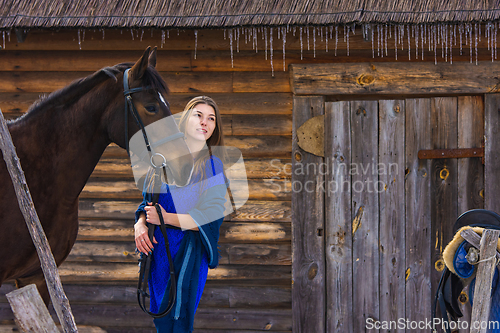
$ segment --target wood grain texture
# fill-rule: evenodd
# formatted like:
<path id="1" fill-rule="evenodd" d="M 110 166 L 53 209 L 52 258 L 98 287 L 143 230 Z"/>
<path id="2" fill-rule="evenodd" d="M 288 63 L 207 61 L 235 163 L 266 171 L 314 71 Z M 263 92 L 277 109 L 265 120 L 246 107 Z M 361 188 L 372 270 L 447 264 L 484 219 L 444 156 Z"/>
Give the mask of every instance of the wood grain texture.
<path id="1" fill-rule="evenodd" d="M 457 182 L 458 188 L 458 215 L 459 215 L 471 209 L 479 209 L 484 208 L 484 167 L 481 158 L 463 158 L 458 160 L 458 178 Z M 482 147 L 484 139 L 484 105 L 482 96 L 460 96 L 458 99 L 458 148 Z M 470 301 L 463 304 L 459 303 L 464 316 L 460 320 L 470 322 L 471 316 L 471 310 Z M 469 329 L 460 329 L 459 333 L 467 333 Z"/>
<path id="2" fill-rule="evenodd" d="M 22 332 L 43 332 L 54 333 L 59 332 L 52 318 L 37 289 L 36 285 L 32 284 L 11 292 L 6 295 L 7 298 L 14 314 L 18 325 Z"/>
<path id="3" fill-rule="evenodd" d="M 293 258 L 292 267 L 293 274 L 292 295 L 293 323 L 293 331 L 307 333 L 323 332 L 325 328 L 325 279 L 324 246 L 324 215 L 323 211 L 324 201 L 324 192 L 318 188 L 324 181 L 324 177 L 313 172 L 297 173 L 293 172 L 291 181 L 298 186 L 293 188 L 292 205 L 293 216 L 292 229 L 292 254 Z M 304 122 L 313 117 L 324 114 L 324 101 L 322 97 L 294 97 L 293 128 L 294 137 L 292 147 L 292 164 L 294 170 L 301 165 L 316 165 L 322 162 L 323 158 L 308 153 L 299 148 L 296 136 L 296 131 Z"/>
<path id="4" fill-rule="evenodd" d="M 251 222 L 233 222 L 225 221 L 222 225 L 220 231 L 220 243 L 230 243 L 234 244 L 245 243 L 288 243 L 291 239 L 291 226 L 289 222 L 265 222 L 261 221 Z M 114 220 L 80 219 L 79 224 L 79 233 L 77 239 L 79 241 L 106 241 L 121 242 L 125 241 L 130 242 L 134 241 L 133 220 Z"/>
<path id="5" fill-rule="evenodd" d="M 351 164 L 357 168 L 351 172 L 352 190 L 351 214 L 353 241 L 352 249 L 353 257 L 353 308 L 357 311 L 359 319 L 354 321 L 353 327 L 355 332 L 364 331 L 367 318 L 380 318 L 379 265 L 379 200 L 374 190 L 374 186 L 378 180 L 378 175 L 373 170 L 373 166 L 378 164 L 378 103 L 374 101 L 352 101 L 351 106 L 351 125 L 352 137 Z"/>
<path id="6" fill-rule="evenodd" d="M 266 92 L 262 93 L 211 93 L 210 96 L 216 101 L 222 115 L 232 115 L 236 114 L 241 115 L 275 115 L 289 115 L 291 120 L 292 108 L 292 95 L 289 93 L 281 93 Z M 30 106 L 32 104 L 39 99 L 43 92 L 27 92 L 17 91 L 15 92 L 0 92 L 0 107 L 7 118 L 11 119 L 15 115 L 19 115 L 26 112 Z M 187 103 L 193 98 L 199 95 L 199 93 L 170 93 L 167 98 L 169 102 L 171 110 L 174 114 L 183 111 Z M 91 70 L 97 70 L 100 68 L 96 67 Z"/>
<path id="7" fill-rule="evenodd" d="M 442 258 L 442 253 L 445 247 L 453 237 L 452 227 L 458 216 L 458 195 L 457 191 L 458 163 L 457 159 L 436 159 L 431 161 L 431 211 L 432 229 L 431 244 L 433 245 L 431 253 L 432 263 L 434 267 L 431 271 L 432 291 L 436 290 L 444 265 Z M 458 121 L 457 98 L 453 97 L 448 97 L 444 98 L 433 98 L 431 101 L 431 127 L 433 130 L 431 133 L 432 149 L 448 149 L 457 148 L 458 142 Z"/>
<path id="8" fill-rule="evenodd" d="M 294 94 L 323 94 L 327 95 L 348 94 L 451 94 L 491 93 L 499 90 L 496 77 L 500 74 L 500 63 L 481 62 L 477 65 L 463 62 L 456 62 L 452 65 L 445 63 L 406 63 L 402 64 L 390 63 L 320 64 L 292 65 L 290 71 L 291 89 Z"/>
<path id="9" fill-rule="evenodd" d="M 405 224 L 400 222 L 405 220 L 405 189 L 404 185 L 405 161 L 405 100 L 380 100 L 379 105 L 379 121 L 378 182 L 375 190 L 379 196 L 379 215 L 380 221 L 379 238 L 380 250 L 379 254 L 380 262 L 380 321 L 396 321 L 400 318 L 406 318 L 405 306 L 406 302 L 405 293 L 406 288 L 405 273 L 406 268 L 405 257 L 406 252 L 405 235 Z M 394 330 L 381 330 L 381 332 L 405 332 L 399 327 Z"/>
<path id="10" fill-rule="evenodd" d="M 498 199 L 498 193 L 500 193 L 500 168 L 498 167 L 500 164 L 500 131 L 498 130 L 500 127 L 500 94 L 487 94 L 485 97 L 485 195 L 485 201 L 484 205 L 485 209 L 491 210 L 500 214 L 500 202 Z"/>
<path id="11" fill-rule="evenodd" d="M 264 221 L 291 222 L 291 203 L 288 201 L 264 201 L 250 200 L 243 206 L 237 210 L 236 214 L 228 220 L 236 222 L 254 222 L 259 220 Z M 83 218 L 118 219 L 128 219 L 132 224 L 134 220 L 134 215 L 139 203 L 137 200 L 130 201 L 106 200 L 87 200 L 83 199 L 79 201 L 79 216 Z"/>
<path id="12" fill-rule="evenodd" d="M 431 262 L 431 236 L 432 232 L 430 191 L 431 177 L 430 160 L 419 160 L 417 154 L 419 149 L 432 149 L 431 137 L 427 131 L 431 126 L 431 99 L 406 99 L 405 104 L 406 128 L 405 151 L 405 227 L 406 249 L 405 253 L 406 269 L 406 316 L 409 321 L 424 321 L 431 317 L 431 307 L 433 296 L 431 289 L 431 272 L 434 268 Z"/>
<path id="13" fill-rule="evenodd" d="M 478 265 L 476 276 L 476 280 L 474 292 L 474 305 L 472 309 L 471 322 L 476 324 L 471 326 L 471 333 L 485 333 L 488 331 L 488 327 L 484 327 L 483 323 L 490 323 L 490 311 L 492 299 L 491 293 L 493 277 L 495 272 L 496 264 L 496 252 L 498 240 L 500 234 L 500 230 L 494 230 L 486 229 L 481 238 L 480 245 L 481 261 Z"/>
<path id="14" fill-rule="evenodd" d="M 463 158 L 458 160 L 458 215 L 466 211 L 472 209 L 484 208 L 484 167 L 480 158 Z M 468 148 L 481 147 L 484 139 L 484 105 L 482 96 L 462 96 L 458 98 L 458 148 Z"/>
<path id="15" fill-rule="evenodd" d="M 351 178 L 348 172 L 351 164 L 351 108 L 349 102 L 325 103 L 325 140 L 324 144 L 325 162 L 329 166 L 329 171 L 325 178 L 325 183 L 328 184 L 325 199 L 325 251 L 326 293 L 327 297 L 326 320 L 326 332 L 343 332 L 348 333 L 353 332 L 353 314 L 352 245 L 351 202 Z"/>

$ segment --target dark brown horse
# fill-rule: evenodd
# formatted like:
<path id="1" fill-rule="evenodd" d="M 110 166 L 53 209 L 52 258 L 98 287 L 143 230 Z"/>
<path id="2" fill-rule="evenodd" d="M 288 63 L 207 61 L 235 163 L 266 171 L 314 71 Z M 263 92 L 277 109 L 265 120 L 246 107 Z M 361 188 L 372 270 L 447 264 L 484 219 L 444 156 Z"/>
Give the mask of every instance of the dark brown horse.
<path id="1" fill-rule="evenodd" d="M 129 68 L 129 88 L 144 87 L 149 88 L 133 94 L 133 101 L 145 126 L 171 114 L 169 107 L 159 97 L 159 93 L 165 96 L 167 87 L 156 69 L 156 50 L 148 48 L 140 59 L 134 64 L 121 64 L 103 69 L 85 78 L 81 79 L 35 103 L 25 115 L 7 124 L 24 171 L 37 212 L 58 265 L 64 261 L 74 244 L 78 229 L 78 197 L 106 147 L 113 142 L 123 148 L 127 140 L 125 136 L 125 107 L 123 81 L 124 71 Z M 49 296 L 36 251 L 19 208 L 13 186 L 5 164 L 0 160 L 0 249 L 2 256 L 0 263 L 0 283 L 14 278 L 18 287 L 32 283 L 36 284 L 45 302 L 49 301 Z M 128 120 L 128 132 L 130 137 L 140 129 L 130 114 Z"/>

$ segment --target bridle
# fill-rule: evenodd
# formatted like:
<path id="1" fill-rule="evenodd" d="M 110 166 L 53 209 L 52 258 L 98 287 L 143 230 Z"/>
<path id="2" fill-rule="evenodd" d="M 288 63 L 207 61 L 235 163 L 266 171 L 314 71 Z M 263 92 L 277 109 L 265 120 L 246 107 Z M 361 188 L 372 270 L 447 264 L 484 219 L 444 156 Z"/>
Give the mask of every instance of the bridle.
<path id="1" fill-rule="evenodd" d="M 160 223 L 160 228 L 165 241 L 165 246 L 169 264 L 170 282 L 169 304 L 164 310 L 159 313 L 154 313 L 146 309 L 146 298 L 150 297 L 147 292 L 148 286 L 149 274 L 151 266 L 152 255 L 141 254 L 139 261 L 140 268 L 137 292 L 138 301 L 139 305 L 144 312 L 155 318 L 159 318 L 168 314 L 173 308 L 176 298 L 176 280 L 172 256 L 170 250 L 166 228 L 158 200 L 160 192 L 161 182 L 161 176 L 162 172 L 166 182 L 168 178 L 166 170 L 168 166 L 166 158 L 162 155 L 153 151 L 150 141 L 148 138 L 144 124 L 133 102 L 132 94 L 153 88 L 149 87 L 140 87 L 130 89 L 128 83 L 128 73 L 130 69 L 126 69 L 124 73 L 123 81 L 125 101 L 125 141 L 127 153 L 130 157 L 129 145 L 128 124 L 128 113 L 130 112 L 142 132 L 145 143 L 149 154 L 151 166 L 154 170 L 154 175 L 152 181 L 153 185 L 152 198 L 152 202 L 155 207 L 159 217 Z M 177 139 L 184 136 L 183 132 L 178 132 L 164 139 L 163 143 Z M 149 239 L 152 241 L 155 229 L 155 225 L 147 223 Z M 163 159 L 162 165 L 155 165 L 153 158 L 160 155 Z"/>

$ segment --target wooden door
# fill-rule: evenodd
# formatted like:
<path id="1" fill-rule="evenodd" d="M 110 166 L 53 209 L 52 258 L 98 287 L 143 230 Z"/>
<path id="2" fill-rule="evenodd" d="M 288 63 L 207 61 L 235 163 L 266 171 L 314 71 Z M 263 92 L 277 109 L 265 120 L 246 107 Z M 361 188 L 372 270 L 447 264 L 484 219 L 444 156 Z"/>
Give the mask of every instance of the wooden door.
<path id="1" fill-rule="evenodd" d="M 323 97 L 294 97 L 293 189 L 292 204 L 293 264 L 293 332 L 363 332 L 369 327 L 395 324 L 389 329 L 373 329 L 372 332 L 403 332 L 405 327 L 432 320 L 431 313 L 432 300 L 444 265 L 441 259 L 442 251 L 452 236 L 451 227 L 460 213 L 475 208 L 484 208 L 485 169 L 480 158 L 419 160 L 417 154 L 420 149 L 446 149 L 480 147 L 485 133 L 483 95 L 473 96 L 418 98 L 394 100 L 370 100 L 326 102 Z M 308 119 L 319 115 L 324 115 L 324 157 L 315 156 L 300 149 L 296 139 L 297 128 Z"/>

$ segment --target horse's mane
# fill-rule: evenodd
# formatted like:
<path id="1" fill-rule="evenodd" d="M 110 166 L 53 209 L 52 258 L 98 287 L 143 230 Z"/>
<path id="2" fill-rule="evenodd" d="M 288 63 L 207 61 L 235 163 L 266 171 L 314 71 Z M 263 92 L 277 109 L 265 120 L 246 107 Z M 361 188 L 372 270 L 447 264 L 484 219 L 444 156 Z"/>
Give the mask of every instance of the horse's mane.
<path id="1" fill-rule="evenodd" d="M 78 79 L 63 88 L 53 92 L 48 95 L 43 95 L 31 105 L 26 113 L 16 119 L 7 122 L 14 123 L 20 121 L 28 115 L 38 110 L 42 110 L 49 106 L 61 108 L 66 108 L 77 101 L 81 97 L 87 93 L 97 85 L 109 79 L 117 80 L 116 74 L 122 73 L 128 68 L 132 67 L 134 63 L 123 63 L 110 67 L 106 67 L 84 78 Z M 147 86 L 163 94 L 168 94 L 169 90 L 164 80 L 154 68 L 149 65 L 143 77 L 143 86 Z"/>

